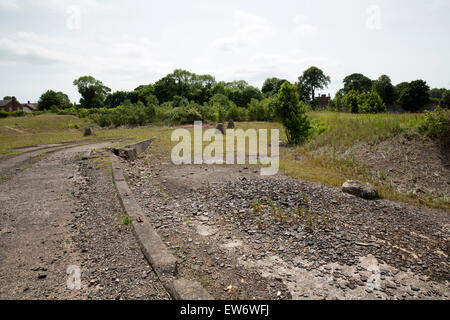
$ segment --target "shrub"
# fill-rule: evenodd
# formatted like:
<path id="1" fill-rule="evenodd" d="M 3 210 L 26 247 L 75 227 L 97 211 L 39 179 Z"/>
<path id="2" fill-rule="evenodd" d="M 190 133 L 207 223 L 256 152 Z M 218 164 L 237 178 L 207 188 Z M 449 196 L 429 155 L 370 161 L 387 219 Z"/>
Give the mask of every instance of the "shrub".
<path id="1" fill-rule="evenodd" d="M 382 99 L 378 93 L 376 92 L 370 92 L 366 93 L 364 92 L 360 94 L 359 95 L 357 99 L 358 103 L 358 112 L 361 113 L 377 113 L 386 112 L 386 107 Z"/>
<path id="2" fill-rule="evenodd" d="M 358 96 L 359 96 L 358 92 L 354 90 L 351 90 L 343 97 L 342 102 L 344 109 L 348 112 L 354 113 L 358 113 L 359 112 L 358 103 Z"/>
<path id="3" fill-rule="evenodd" d="M 276 99 L 276 112 L 282 123 L 285 128 L 286 135 L 289 143 L 296 144 L 306 140 L 309 136 L 311 127 L 310 122 L 306 114 L 306 107 L 304 103 L 300 104 L 295 86 L 285 82 L 281 87 Z"/>
<path id="4" fill-rule="evenodd" d="M 224 120 L 228 120 L 239 121 L 240 119 L 240 113 L 238 107 L 235 105 L 233 105 L 228 111 L 226 115 L 226 119 Z"/>
<path id="5" fill-rule="evenodd" d="M 12 113 L 11 111 L 10 116 L 17 117 L 23 117 L 27 115 L 27 112 L 22 110 L 18 110 L 13 112 Z"/>
<path id="6" fill-rule="evenodd" d="M 0 111 L 0 118 L 5 118 L 9 116 L 9 113 L 5 111 L 1 110 Z"/>
<path id="7" fill-rule="evenodd" d="M 450 138 L 450 110 L 442 109 L 441 107 L 437 107 L 435 111 L 429 112 L 431 111 L 426 111 L 422 122 L 419 126 L 419 130 L 424 134 L 426 134 L 433 138 L 437 138 L 439 139 L 443 138 L 448 142 Z"/>

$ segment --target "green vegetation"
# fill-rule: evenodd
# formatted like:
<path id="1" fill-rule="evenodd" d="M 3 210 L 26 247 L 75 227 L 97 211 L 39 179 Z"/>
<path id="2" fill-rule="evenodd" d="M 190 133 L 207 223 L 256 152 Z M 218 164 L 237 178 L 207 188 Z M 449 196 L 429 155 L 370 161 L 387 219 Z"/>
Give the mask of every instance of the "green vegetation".
<path id="1" fill-rule="evenodd" d="M 55 110 L 69 107 L 71 103 L 67 95 L 61 92 L 56 92 L 52 90 L 48 90 L 48 91 L 41 95 L 41 96 L 38 103 L 39 109 L 40 110 L 51 110 L 51 109 Z"/>
<path id="2" fill-rule="evenodd" d="M 299 82 L 298 81 L 299 94 L 302 99 L 302 101 L 307 102 L 314 102 L 315 98 L 315 91 L 319 89 L 323 89 L 327 87 L 331 80 L 329 76 L 326 76 L 322 70 L 318 68 L 313 66 L 308 69 L 298 78 Z"/>
<path id="3" fill-rule="evenodd" d="M 450 140 L 450 111 L 439 107 L 433 112 L 426 111 L 422 121 L 420 123 L 419 128 L 421 132 L 426 134 L 433 138 L 436 138 L 443 141 L 444 143 L 448 143 Z"/>
<path id="4" fill-rule="evenodd" d="M 287 139 L 290 144 L 297 144 L 306 140 L 307 139 L 311 128 L 309 120 L 306 114 L 306 108 L 300 104 L 299 99 L 294 86 L 286 82 L 281 87 L 276 100 L 276 112 L 283 125 L 285 128 L 285 132 Z"/>
<path id="5" fill-rule="evenodd" d="M 121 222 L 122 225 L 129 226 L 132 222 L 131 218 L 127 215 L 124 214 L 124 215 Z"/>

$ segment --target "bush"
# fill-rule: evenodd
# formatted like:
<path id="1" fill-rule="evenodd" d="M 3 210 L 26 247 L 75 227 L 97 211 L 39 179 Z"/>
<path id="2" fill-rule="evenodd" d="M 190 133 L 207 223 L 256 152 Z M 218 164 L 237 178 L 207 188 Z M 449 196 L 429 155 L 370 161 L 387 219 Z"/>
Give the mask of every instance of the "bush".
<path id="1" fill-rule="evenodd" d="M 1 110 L 0 111 L 0 118 L 5 118 L 9 116 L 9 113 L 5 111 Z"/>
<path id="2" fill-rule="evenodd" d="M 11 111 L 10 116 L 17 117 L 23 117 L 27 115 L 27 112 L 22 110 L 18 110 L 13 112 L 12 113 Z"/>
<path id="3" fill-rule="evenodd" d="M 310 121 L 306 115 L 306 106 L 304 103 L 300 103 L 295 86 L 285 82 L 281 87 L 276 99 L 276 112 L 282 123 L 285 128 L 286 135 L 289 143 L 293 144 L 297 144 L 307 139 L 310 133 L 311 127 Z"/>
<path id="4" fill-rule="evenodd" d="M 357 91 L 353 90 L 352 90 L 345 94 L 345 95 L 342 100 L 342 103 L 344 107 L 347 112 L 355 113 L 359 113 L 358 98 L 359 95 Z"/>
<path id="5" fill-rule="evenodd" d="M 358 97 L 358 112 L 361 113 L 377 113 L 386 112 L 386 107 L 382 99 L 378 93 L 376 92 L 369 92 L 367 93 L 361 93 Z"/>
<path id="6" fill-rule="evenodd" d="M 450 138 L 450 110 L 442 109 L 441 107 L 437 107 L 435 111 L 429 112 L 431 111 L 426 111 L 422 122 L 419 126 L 419 130 L 424 134 L 426 134 L 433 138 L 444 139 L 448 142 Z"/>

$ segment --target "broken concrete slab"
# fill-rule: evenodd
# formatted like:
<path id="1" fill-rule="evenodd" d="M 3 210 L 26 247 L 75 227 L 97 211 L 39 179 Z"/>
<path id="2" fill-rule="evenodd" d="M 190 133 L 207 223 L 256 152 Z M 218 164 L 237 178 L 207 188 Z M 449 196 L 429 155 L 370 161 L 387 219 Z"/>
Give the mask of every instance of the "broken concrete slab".
<path id="1" fill-rule="evenodd" d="M 147 140 L 141 141 L 137 143 L 125 146 L 126 147 L 113 149 L 113 153 L 117 156 L 132 161 L 136 160 L 139 155 L 147 150 L 150 145 L 153 141 L 153 139 L 149 139 Z"/>

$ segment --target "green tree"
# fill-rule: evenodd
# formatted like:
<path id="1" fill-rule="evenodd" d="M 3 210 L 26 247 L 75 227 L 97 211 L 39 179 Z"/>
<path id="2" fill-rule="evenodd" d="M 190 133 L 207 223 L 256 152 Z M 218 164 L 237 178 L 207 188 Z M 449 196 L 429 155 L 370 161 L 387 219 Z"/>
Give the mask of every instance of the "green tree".
<path id="1" fill-rule="evenodd" d="M 415 80 L 406 85 L 405 83 L 399 84 L 399 96 L 398 101 L 406 110 L 414 112 L 419 110 L 425 106 L 426 104 L 430 102 L 430 90 L 428 86 L 425 81 L 421 80 Z"/>
<path id="2" fill-rule="evenodd" d="M 372 89 L 372 80 L 362 74 L 358 73 L 354 73 L 344 78 L 343 83 L 344 81 L 344 93 L 347 93 L 352 90 L 359 92 L 370 92 Z"/>
<path id="3" fill-rule="evenodd" d="M 377 113 L 386 112 L 386 105 L 384 104 L 382 99 L 378 93 L 374 91 L 370 92 L 363 92 L 359 94 L 357 98 L 358 108 L 358 112 L 361 113 Z"/>
<path id="4" fill-rule="evenodd" d="M 12 98 L 12 96 L 6 96 L 2 99 L 5 100 L 11 100 Z"/>
<path id="5" fill-rule="evenodd" d="M 329 86 L 330 81 L 330 77 L 325 75 L 323 71 L 316 67 L 312 66 L 303 73 L 303 75 L 298 78 L 299 82 L 299 87 L 304 88 L 301 90 L 305 90 L 311 94 L 311 101 L 314 101 L 315 97 L 315 91 L 318 89 L 323 89 Z"/>
<path id="6" fill-rule="evenodd" d="M 390 104 L 394 103 L 396 99 L 395 88 L 392 84 L 390 78 L 386 75 L 382 75 L 375 81 L 374 82 L 373 87 L 373 91 L 376 91 L 382 99 L 385 104 Z"/>
<path id="7" fill-rule="evenodd" d="M 273 78 L 269 78 L 265 80 L 264 84 L 263 84 L 261 92 L 267 97 L 273 96 L 273 95 L 277 94 L 283 83 L 287 81 L 288 80 L 281 79 L 274 77 Z"/>
<path id="8" fill-rule="evenodd" d="M 48 91 L 41 95 L 41 96 L 38 102 L 38 106 L 39 110 L 49 110 L 53 107 L 60 108 L 66 108 L 70 106 L 70 102 L 69 97 L 65 94 L 61 92 L 56 92 L 52 90 L 48 90 Z"/>
<path id="9" fill-rule="evenodd" d="M 105 100 L 105 104 L 107 107 L 114 108 L 118 107 L 126 101 L 128 97 L 128 93 L 124 91 L 117 91 L 115 92 L 107 95 L 107 96 Z"/>
<path id="10" fill-rule="evenodd" d="M 80 101 L 81 106 L 85 108 L 99 108 L 103 107 L 105 102 L 106 96 L 111 90 L 111 89 L 107 87 L 100 81 L 91 76 L 83 76 L 73 81 L 73 84 L 78 87 L 78 91 L 82 97 Z"/>
<path id="11" fill-rule="evenodd" d="M 430 90 L 430 97 L 436 99 L 441 100 L 443 96 L 447 90 L 448 89 L 442 88 L 434 88 Z"/>
<path id="12" fill-rule="evenodd" d="M 443 93 L 441 101 L 445 106 L 450 107 L 450 90 L 447 90 Z"/>
<path id="13" fill-rule="evenodd" d="M 310 122 L 306 114 L 306 107 L 300 103 L 295 86 L 285 82 L 281 87 L 276 98 L 276 112 L 284 127 L 289 144 L 297 144 L 304 141 L 308 138 L 311 126 Z"/>
<path id="14" fill-rule="evenodd" d="M 359 93 L 353 89 L 346 94 L 344 96 L 342 99 L 342 103 L 346 111 L 353 113 L 358 113 L 359 111 L 358 99 Z"/>

